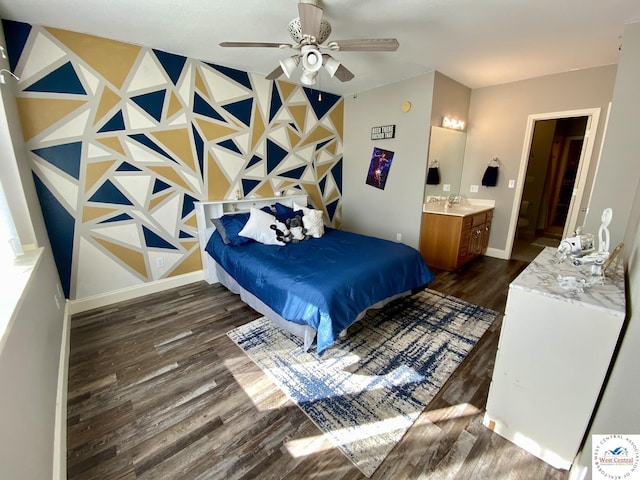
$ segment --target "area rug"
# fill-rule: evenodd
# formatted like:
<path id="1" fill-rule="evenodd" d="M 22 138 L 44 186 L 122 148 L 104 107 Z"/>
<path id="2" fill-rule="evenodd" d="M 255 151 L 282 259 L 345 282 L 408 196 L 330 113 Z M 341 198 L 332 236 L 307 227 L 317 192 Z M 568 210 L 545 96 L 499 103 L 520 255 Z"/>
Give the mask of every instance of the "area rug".
<path id="1" fill-rule="evenodd" d="M 304 353 L 301 340 L 281 330 L 264 317 L 230 331 L 228 335 L 304 412 L 320 429 L 367 477 L 371 476 L 497 316 L 497 312 L 427 289 L 415 295 L 396 300 L 382 309 L 371 311 L 360 321 L 350 327 L 347 334 L 319 356 L 314 350 Z"/>
<path id="2" fill-rule="evenodd" d="M 539 237 L 534 240 L 531 244 L 531 245 L 543 247 L 551 247 L 556 248 L 560 245 L 560 241 L 559 239 L 544 237 Z"/>

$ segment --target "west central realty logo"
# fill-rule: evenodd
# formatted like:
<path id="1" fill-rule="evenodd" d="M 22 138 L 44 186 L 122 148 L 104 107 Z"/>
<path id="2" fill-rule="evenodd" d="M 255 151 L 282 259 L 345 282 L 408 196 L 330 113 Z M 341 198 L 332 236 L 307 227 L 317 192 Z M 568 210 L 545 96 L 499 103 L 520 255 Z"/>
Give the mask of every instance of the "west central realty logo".
<path id="1" fill-rule="evenodd" d="M 593 454 L 592 461 L 593 479 L 600 479 L 619 480 L 628 479 L 640 479 L 640 471 L 639 467 L 640 455 L 638 448 L 638 444 L 640 441 L 640 435 L 592 435 Z"/>

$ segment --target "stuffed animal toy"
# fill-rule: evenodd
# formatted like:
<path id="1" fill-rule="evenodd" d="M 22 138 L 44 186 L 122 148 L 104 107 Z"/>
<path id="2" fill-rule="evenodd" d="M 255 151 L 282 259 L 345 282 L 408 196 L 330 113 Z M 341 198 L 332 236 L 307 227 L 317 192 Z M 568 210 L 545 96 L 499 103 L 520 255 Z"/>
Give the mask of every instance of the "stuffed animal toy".
<path id="1" fill-rule="evenodd" d="M 297 215 L 294 217 L 286 220 L 286 225 L 290 232 L 292 237 L 291 241 L 295 243 L 305 240 L 310 237 L 306 234 L 306 230 L 303 225 L 302 219 L 300 215 Z"/>
<path id="2" fill-rule="evenodd" d="M 275 231 L 277 240 L 284 243 L 289 243 L 292 239 L 292 235 L 286 224 L 279 221 L 275 219 L 275 224 L 271 224 L 270 228 Z"/>

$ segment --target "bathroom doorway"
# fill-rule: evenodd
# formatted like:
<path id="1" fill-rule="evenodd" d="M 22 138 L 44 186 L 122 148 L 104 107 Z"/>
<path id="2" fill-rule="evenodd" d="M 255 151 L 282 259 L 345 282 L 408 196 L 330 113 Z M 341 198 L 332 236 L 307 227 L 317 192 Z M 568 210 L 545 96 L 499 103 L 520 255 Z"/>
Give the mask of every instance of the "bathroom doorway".
<path id="1" fill-rule="evenodd" d="M 600 109 L 585 111 L 576 111 L 530 117 L 522 164 L 517 197 L 517 218 L 513 230 L 511 258 L 531 261 L 545 246 L 556 247 L 561 239 L 565 237 L 584 221 L 585 207 L 583 202 L 589 165 L 593 148 L 593 139 Z"/>

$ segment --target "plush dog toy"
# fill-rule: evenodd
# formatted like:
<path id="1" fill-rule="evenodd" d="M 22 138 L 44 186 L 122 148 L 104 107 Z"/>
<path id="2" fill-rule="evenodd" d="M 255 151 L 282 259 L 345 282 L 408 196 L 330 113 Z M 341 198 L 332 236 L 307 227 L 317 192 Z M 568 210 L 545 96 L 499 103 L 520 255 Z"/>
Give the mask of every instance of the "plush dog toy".
<path id="1" fill-rule="evenodd" d="M 286 220 L 286 225 L 290 232 L 292 237 L 291 241 L 295 243 L 305 240 L 310 237 L 306 233 L 306 229 L 304 227 L 302 219 L 300 215 L 297 215 L 294 217 Z"/>
<path id="2" fill-rule="evenodd" d="M 275 223 L 270 226 L 271 229 L 275 231 L 277 240 L 284 243 L 289 243 L 292 239 L 292 235 L 286 224 L 276 220 Z"/>

